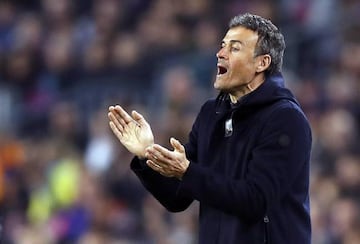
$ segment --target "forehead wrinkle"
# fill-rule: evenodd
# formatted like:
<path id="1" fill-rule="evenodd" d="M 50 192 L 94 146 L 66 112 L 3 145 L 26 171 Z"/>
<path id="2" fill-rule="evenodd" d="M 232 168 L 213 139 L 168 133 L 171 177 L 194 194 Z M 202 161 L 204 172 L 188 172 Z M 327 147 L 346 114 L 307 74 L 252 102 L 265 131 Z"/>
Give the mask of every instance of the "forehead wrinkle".
<path id="1" fill-rule="evenodd" d="M 239 43 L 239 44 L 243 45 L 244 43 L 242 41 L 238 40 L 229 40 L 228 43 L 233 44 Z M 225 39 L 221 41 L 223 42 L 221 43 L 226 44 L 227 43 Z"/>
<path id="2" fill-rule="evenodd" d="M 239 27 L 234 27 L 228 30 L 223 40 L 224 44 L 228 38 L 228 42 L 231 43 L 235 42 L 239 42 L 243 45 L 248 45 L 251 43 L 257 44 L 259 36 L 258 37 L 258 33 L 253 31 L 249 29 L 247 29 L 241 26 L 237 26 Z"/>

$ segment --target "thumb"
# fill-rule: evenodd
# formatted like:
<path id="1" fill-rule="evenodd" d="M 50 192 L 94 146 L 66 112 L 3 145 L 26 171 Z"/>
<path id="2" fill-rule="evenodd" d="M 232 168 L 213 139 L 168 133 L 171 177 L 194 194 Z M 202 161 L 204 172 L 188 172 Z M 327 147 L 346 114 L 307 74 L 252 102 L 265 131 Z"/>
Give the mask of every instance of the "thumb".
<path id="1" fill-rule="evenodd" d="M 179 141 L 172 137 L 171 139 L 170 137 L 170 143 L 176 151 L 179 151 L 181 153 L 185 153 L 185 149 L 184 147 Z"/>
<path id="2" fill-rule="evenodd" d="M 142 115 L 134 110 L 132 112 L 132 116 L 135 121 L 142 125 L 145 123 L 146 123 L 146 121 Z"/>

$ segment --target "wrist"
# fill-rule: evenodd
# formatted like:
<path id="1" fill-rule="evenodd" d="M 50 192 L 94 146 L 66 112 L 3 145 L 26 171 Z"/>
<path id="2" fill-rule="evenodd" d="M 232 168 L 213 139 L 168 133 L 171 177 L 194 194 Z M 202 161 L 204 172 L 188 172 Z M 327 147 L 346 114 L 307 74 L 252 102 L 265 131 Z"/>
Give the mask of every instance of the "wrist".
<path id="1" fill-rule="evenodd" d="M 147 159 L 146 154 L 146 152 L 147 148 L 152 147 L 150 146 L 154 145 L 154 142 L 153 142 L 148 145 L 143 147 L 145 148 L 140 152 L 137 154 L 134 155 L 136 156 L 141 160 Z"/>
<path id="2" fill-rule="evenodd" d="M 184 166 L 183 170 L 182 171 L 176 178 L 180 180 L 182 180 L 183 177 L 187 170 L 189 166 L 190 162 L 189 160 L 186 160 Z"/>

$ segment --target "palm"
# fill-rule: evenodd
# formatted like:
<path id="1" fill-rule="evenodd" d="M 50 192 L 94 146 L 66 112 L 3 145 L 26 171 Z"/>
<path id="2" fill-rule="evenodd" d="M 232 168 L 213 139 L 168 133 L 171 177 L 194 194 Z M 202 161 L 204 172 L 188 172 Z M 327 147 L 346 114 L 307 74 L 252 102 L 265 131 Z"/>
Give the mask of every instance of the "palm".
<path id="1" fill-rule="evenodd" d="M 134 121 L 132 121 L 124 127 L 124 130 L 121 137 L 119 139 L 122 144 L 132 153 L 139 156 L 144 157 L 146 147 L 147 147 L 153 144 L 154 140 L 153 134 L 151 129 L 148 123 L 141 125 L 137 123 Z"/>
<path id="2" fill-rule="evenodd" d="M 140 157 L 145 157 L 145 149 L 154 143 L 154 139 L 152 131 L 150 126 L 147 122 L 142 115 L 134 111 L 133 110 L 132 117 L 118 105 L 116 107 L 110 106 L 108 116 L 110 120 L 110 126 L 113 132 L 117 137 L 122 144 L 128 149 L 128 151 Z"/>

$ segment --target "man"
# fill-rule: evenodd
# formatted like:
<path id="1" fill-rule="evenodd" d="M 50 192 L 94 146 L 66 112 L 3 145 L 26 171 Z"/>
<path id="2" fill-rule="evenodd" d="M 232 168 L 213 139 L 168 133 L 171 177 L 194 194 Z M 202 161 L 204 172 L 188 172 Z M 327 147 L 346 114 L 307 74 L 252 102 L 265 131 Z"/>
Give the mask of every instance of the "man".
<path id="1" fill-rule="evenodd" d="M 110 127 L 122 144 L 136 156 L 131 163 L 131 168 L 139 178 L 148 191 L 168 210 L 175 212 L 184 210 L 195 200 L 200 201 L 199 230 L 199 243 L 237 243 L 254 244 L 258 243 L 287 244 L 310 244 L 311 230 L 309 211 L 309 162 L 311 146 L 311 132 L 308 122 L 299 105 L 289 90 L 284 87 L 284 82 L 280 72 L 285 45 L 283 35 L 270 21 L 255 15 L 245 14 L 234 17 L 217 53 L 218 71 L 214 86 L 220 92 L 217 98 L 207 101 L 201 109 L 191 130 L 188 143 L 184 146 L 174 138 L 169 139 L 174 150 L 169 150 L 159 145 L 155 144 L 151 128 L 142 115 L 134 111 L 129 115 L 118 105 L 109 107 Z"/>

